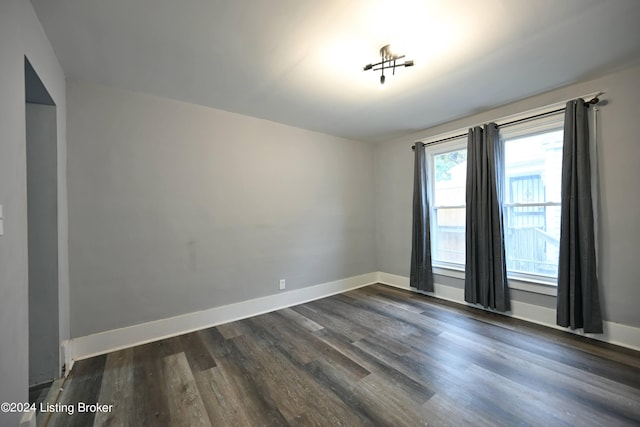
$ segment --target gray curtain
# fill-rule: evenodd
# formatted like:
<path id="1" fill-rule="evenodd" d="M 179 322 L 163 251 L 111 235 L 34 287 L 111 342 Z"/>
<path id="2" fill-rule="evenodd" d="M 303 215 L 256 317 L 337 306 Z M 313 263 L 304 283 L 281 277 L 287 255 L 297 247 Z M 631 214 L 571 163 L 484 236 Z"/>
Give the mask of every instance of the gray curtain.
<path id="1" fill-rule="evenodd" d="M 504 179 L 504 155 L 503 144 L 499 137 L 497 124 L 491 123 L 483 127 L 476 127 L 469 130 L 467 151 L 466 212 L 466 255 L 465 278 L 465 301 L 479 304 L 503 312 L 510 310 L 510 298 L 507 280 L 502 207 Z"/>
<path id="2" fill-rule="evenodd" d="M 557 298 L 557 325 L 574 328 L 581 328 L 590 333 L 603 333 L 599 299 L 596 266 L 594 226 L 591 191 L 591 180 L 587 107 L 582 99 L 567 102 L 565 114 L 561 198 L 561 227 Z"/>
<path id="3" fill-rule="evenodd" d="M 412 245 L 410 279 L 410 286 L 419 290 L 433 292 L 434 290 L 431 256 L 430 228 L 429 215 L 429 206 L 427 196 L 427 173 L 425 157 L 425 145 L 421 143 L 416 143 L 414 149 L 415 160 L 414 171 L 413 208 L 412 239 Z"/>

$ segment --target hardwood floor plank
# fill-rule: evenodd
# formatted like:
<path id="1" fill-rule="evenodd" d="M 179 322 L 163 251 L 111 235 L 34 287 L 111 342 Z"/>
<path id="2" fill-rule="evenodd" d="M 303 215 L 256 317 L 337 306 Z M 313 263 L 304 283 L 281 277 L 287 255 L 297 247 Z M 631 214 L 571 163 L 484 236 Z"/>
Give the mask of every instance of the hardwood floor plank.
<path id="1" fill-rule="evenodd" d="M 306 329 L 311 332 L 323 329 L 325 327 L 289 308 L 284 308 L 286 309 L 279 310 L 278 314 L 298 324 Z"/>
<path id="2" fill-rule="evenodd" d="M 266 316 L 270 321 L 265 321 L 264 317 L 249 320 L 255 332 L 260 334 L 261 338 L 277 348 L 294 364 L 298 366 L 305 366 L 310 362 L 319 360 L 329 363 L 334 370 L 338 371 L 347 378 L 353 381 L 356 381 L 371 373 L 366 369 L 358 364 L 312 334 L 301 333 L 301 326 L 297 324 L 292 324 L 284 317 L 276 313 L 270 313 Z M 304 357 L 299 356 L 299 349 L 304 349 Z"/>
<path id="3" fill-rule="evenodd" d="M 220 359 L 225 358 L 232 352 L 230 341 L 226 340 L 219 330 L 219 327 L 216 327 L 196 332 L 199 335 L 204 346 L 217 364 Z"/>
<path id="4" fill-rule="evenodd" d="M 374 373 L 364 378 L 358 382 L 357 387 L 352 388 L 353 392 L 360 400 L 364 402 L 375 421 L 377 425 L 400 426 L 411 426 L 428 425 L 426 416 L 426 412 L 422 406 L 423 401 L 418 405 L 407 405 L 407 402 L 414 400 L 414 397 L 408 392 Z M 383 399 L 377 398 L 384 395 Z"/>
<path id="5" fill-rule="evenodd" d="M 221 358 L 216 358 L 217 365 L 221 370 L 224 377 L 228 379 L 236 394 L 243 396 L 243 407 L 246 416 L 252 426 L 287 426 L 288 424 L 286 420 L 271 398 L 265 391 L 264 386 L 256 375 L 257 369 L 256 364 L 240 350 L 235 343 L 235 339 L 242 339 L 241 335 L 227 341 L 228 356 Z"/>
<path id="6" fill-rule="evenodd" d="M 272 313 L 268 313 L 252 319 L 247 320 L 247 324 L 252 328 L 252 336 L 257 333 L 266 340 L 270 335 L 272 344 L 278 346 L 293 359 L 303 364 L 315 359 L 316 355 L 311 347 L 304 340 L 298 339 L 301 336 L 296 334 L 295 326 L 289 324 L 290 322 L 285 323 L 281 321 L 282 317 L 277 316 Z"/>
<path id="7" fill-rule="evenodd" d="M 227 426 L 250 427 L 251 424 L 243 409 L 244 405 L 242 395 L 238 394 L 236 389 L 232 385 L 233 379 L 228 380 L 218 366 L 194 374 L 197 386 L 208 414 L 212 426 Z"/>
<path id="8" fill-rule="evenodd" d="M 238 321 L 224 324 L 217 326 L 217 328 L 221 335 L 226 339 L 230 339 L 239 336 L 243 335 L 244 331 L 242 327 L 242 323 Z"/>
<path id="9" fill-rule="evenodd" d="M 373 332 L 369 329 L 355 325 L 339 313 L 327 312 L 317 305 L 315 300 L 314 302 L 299 306 L 290 307 L 291 309 L 321 325 L 323 325 L 325 329 L 330 329 L 348 338 L 352 341 L 356 341 L 363 338 Z"/>
<path id="10" fill-rule="evenodd" d="M 346 405 L 329 390 L 325 389 L 314 382 L 311 376 L 291 363 L 281 354 L 277 348 L 254 335 L 251 340 L 241 336 L 234 339 L 234 343 L 249 357 L 255 362 L 257 369 L 253 374 L 259 378 L 263 390 L 273 401 L 288 422 L 296 424 L 301 417 L 314 426 L 357 426 L 362 424 Z M 307 395 L 313 395 L 314 399 L 308 399 Z"/>
<path id="11" fill-rule="evenodd" d="M 538 424 L 562 427 L 562 426 L 585 425 L 584 421 L 577 418 L 566 420 L 562 420 L 552 414 L 553 410 L 548 412 L 542 402 L 548 403 L 549 395 L 515 382 L 475 365 L 472 365 L 464 371 L 464 380 L 474 384 L 474 389 L 481 393 L 491 397 L 494 402 L 515 419 L 528 425 L 534 425 Z"/>
<path id="12" fill-rule="evenodd" d="M 196 332 L 186 334 L 178 337 L 179 348 L 183 350 L 191 368 L 195 372 L 206 370 L 216 366 L 215 361 L 202 340 L 202 335 Z"/>
<path id="13" fill-rule="evenodd" d="M 375 412 L 375 406 L 370 399 L 364 399 L 353 392 L 353 382 L 350 381 L 330 364 L 323 360 L 316 360 L 305 365 L 305 369 L 314 379 L 318 384 L 330 391 L 349 407 L 353 414 L 358 417 L 363 425 L 380 425 Z"/>
<path id="14" fill-rule="evenodd" d="M 391 303 L 383 298 L 381 298 L 376 294 L 367 294 L 367 300 L 363 301 L 355 295 L 349 294 L 349 304 L 358 306 L 387 317 L 394 319 L 402 324 L 412 325 L 413 329 L 409 334 L 413 334 L 418 333 L 414 330 L 419 330 L 421 334 L 427 334 L 436 336 L 442 331 L 435 327 L 433 323 L 428 320 L 427 317 L 416 315 L 424 310 L 416 311 L 410 310 L 405 307 Z M 396 336 L 392 329 L 392 335 Z"/>
<path id="15" fill-rule="evenodd" d="M 325 329 L 326 330 L 315 332 L 319 338 L 372 373 L 377 375 L 396 387 L 405 390 L 410 397 L 414 400 L 421 403 L 427 400 L 433 395 L 433 391 L 426 385 L 416 380 L 414 373 L 406 374 L 390 364 L 385 363 L 380 357 L 381 353 L 387 351 L 381 348 L 371 351 L 363 350 L 353 343 L 347 341 L 341 336 Z M 398 356 L 390 352 L 392 358 L 397 358 Z"/>
<path id="16" fill-rule="evenodd" d="M 212 427 L 209 419 L 200 394 L 197 387 L 187 359 L 184 353 L 179 353 L 166 356 L 162 358 L 162 365 L 168 397 L 167 402 L 168 402 L 171 424 L 175 426 Z"/>
<path id="17" fill-rule="evenodd" d="M 68 375 L 72 375 L 71 379 L 67 381 L 59 399 L 59 403 L 72 409 L 70 410 L 63 409 L 62 412 L 54 412 L 48 425 L 64 427 L 84 427 L 93 425 L 96 413 L 87 411 L 79 412 L 78 407 L 79 403 L 92 404 L 96 404 L 101 386 L 106 359 L 107 355 L 103 355 L 92 358 L 79 361 L 75 363 L 72 372 Z"/>
<path id="18" fill-rule="evenodd" d="M 547 376 L 542 381 L 559 386 L 564 384 L 568 387 L 578 387 L 583 390 L 592 390 L 592 394 L 608 396 L 619 403 L 625 402 L 636 409 L 640 408 L 640 388 L 635 388 L 582 368 L 578 365 L 574 366 L 543 357 L 537 354 L 494 342 L 480 343 L 458 334 L 444 333 L 441 337 L 446 340 L 459 342 L 467 346 L 472 347 L 485 355 L 485 365 L 500 359 L 505 363 L 510 363 L 514 370 L 530 373 L 532 369 L 543 369 Z M 523 363 L 527 366 L 526 370 L 521 370 Z M 495 354 L 500 354 L 499 359 Z"/>
<path id="19" fill-rule="evenodd" d="M 484 416 L 472 407 L 463 399 L 452 399 L 447 396 L 440 394 L 436 394 L 423 405 L 425 412 L 425 418 L 429 426 L 448 427 L 468 426 L 479 427 L 495 427 L 497 424 L 495 420 Z"/>
<path id="20" fill-rule="evenodd" d="M 616 361 L 600 357 L 587 352 L 578 351 L 568 352 L 565 346 L 537 337 L 511 330 L 496 330 L 496 328 L 479 322 L 472 322 L 464 325 L 464 331 L 460 331 L 460 335 L 470 333 L 477 337 L 482 336 L 487 338 L 493 345 L 501 344 L 540 356 L 547 360 L 559 362 L 567 366 L 577 367 L 585 371 L 591 372 L 597 375 L 609 378 L 617 382 L 628 385 L 634 388 L 640 388 L 640 369 L 630 369 L 622 373 L 622 364 Z"/>
<path id="21" fill-rule="evenodd" d="M 299 383 L 299 378 L 290 372 L 285 374 L 272 355 L 272 346 L 256 343 L 260 338 L 256 336 L 249 337 L 243 336 L 234 338 L 234 343 L 238 349 L 251 363 L 249 368 L 254 381 L 259 384 L 259 388 L 263 396 L 267 397 L 273 406 L 278 408 L 278 410 L 287 421 L 294 419 L 305 411 L 307 407 L 304 397 L 300 395 L 301 387 Z M 281 379 L 282 374 L 287 375 Z M 281 386 L 278 384 L 282 379 Z"/>
<path id="22" fill-rule="evenodd" d="M 473 342 L 468 343 L 476 348 L 480 348 L 481 354 L 476 363 L 488 371 L 498 375 L 501 381 L 511 381 L 515 384 L 526 387 L 531 394 L 538 393 L 545 398 L 545 409 L 561 401 L 564 407 L 577 414 L 589 414 L 585 419 L 579 421 L 581 425 L 612 425 L 610 414 L 617 414 L 615 418 L 617 423 L 625 423 L 629 421 L 636 424 L 640 424 L 638 416 L 640 412 L 640 393 L 636 390 L 628 390 L 631 394 L 627 396 L 608 392 L 597 385 L 591 385 L 582 381 L 582 377 L 589 374 L 582 371 L 580 378 L 572 378 L 570 374 L 572 368 L 565 366 L 554 366 L 555 370 L 551 368 L 553 361 L 544 360 L 534 361 L 529 360 L 527 354 L 514 354 L 499 348 L 491 347 Z M 601 408 L 597 414 L 591 414 L 587 408 L 596 406 Z M 456 339 L 461 339 L 453 334 L 443 334 L 443 338 Z"/>
<path id="23" fill-rule="evenodd" d="M 130 426 L 169 426 L 170 422 L 164 374 L 160 358 L 167 355 L 167 346 L 157 342 L 133 347 L 133 409 Z"/>
<path id="24" fill-rule="evenodd" d="M 379 333 L 378 334 L 367 337 L 355 342 L 354 345 L 364 350 L 368 348 L 370 352 L 375 352 L 375 349 L 383 348 L 399 356 L 404 355 L 412 349 L 403 343 L 393 339 L 387 334 Z M 403 342 L 405 337 L 403 336 Z"/>
<path id="25" fill-rule="evenodd" d="M 386 334 L 397 338 L 417 332 L 415 328 L 409 323 L 398 320 L 393 317 L 379 313 L 368 304 L 360 304 L 351 298 L 341 295 L 337 295 L 330 301 L 318 302 L 326 305 L 325 306 L 326 311 L 348 317 L 350 321 L 370 331 L 369 335 L 374 334 Z"/>
<path id="26" fill-rule="evenodd" d="M 98 412 L 95 417 L 94 426 L 122 426 L 128 424 L 133 408 L 132 384 L 134 376 L 133 361 L 133 349 L 129 349 L 121 350 L 107 355 L 101 387 L 97 401 L 102 405 L 112 405 L 110 411 L 106 412 Z"/>

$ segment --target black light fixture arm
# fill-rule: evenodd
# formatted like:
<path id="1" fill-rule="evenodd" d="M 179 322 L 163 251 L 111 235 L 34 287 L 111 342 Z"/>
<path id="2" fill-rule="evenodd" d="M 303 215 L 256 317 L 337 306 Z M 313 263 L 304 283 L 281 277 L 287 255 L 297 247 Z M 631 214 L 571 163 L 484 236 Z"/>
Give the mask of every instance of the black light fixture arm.
<path id="1" fill-rule="evenodd" d="M 381 65 L 394 63 L 393 64 L 393 65 L 388 66 L 385 68 L 394 68 L 396 60 L 400 59 L 405 57 L 405 55 L 401 55 L 394 59 L 387 60 L 381 61 L 377 63 L 371 64 L 369 64 L 364 67 L 364 71 L 370 70 L 376 71 L 382 69 L 386 67 L 375 68 L 373 68 Z M 404 66 L 404 64 L 399 64 L 401 65 L 396 65 L 399 66 Z M 406 61 L 409 62 L 414 62 L 412 61 Z"/>
<path id="2" fill-rule="evenodd" d="M 374 71 L 382 71 L 380 78 L 380 83 L 384 85 L 385 79 L 384 70 L 391 68 L 392 70 L 392 74 L 395 75 L 395 69 L 400 66 L 409 67 L 414 65 L 414 62 L 412 60 L 408 60 L 401 64 L 397 64 L 397 60 L 401 59 L 405 57 L 405 55 L 398 55 L 392 52 L 389 45 L 385 45 L 380 49 L 381 61 L 376 63 L 368 64 L 363 67 L 363 71 L 373 70 Z"/>

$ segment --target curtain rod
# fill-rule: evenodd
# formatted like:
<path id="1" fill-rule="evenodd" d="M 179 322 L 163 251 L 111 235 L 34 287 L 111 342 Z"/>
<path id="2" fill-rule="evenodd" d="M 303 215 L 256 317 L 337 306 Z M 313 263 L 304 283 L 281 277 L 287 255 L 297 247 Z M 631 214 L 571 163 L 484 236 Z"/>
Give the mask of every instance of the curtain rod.
<path id="1" fill-rule="evenodd" d="M 558 109 L 534 115 L 500 124 L 497 125 L 498 128 L 506 127 L 520 123 L 536 119 L 542 117 L 544 117 L 564 112 L 566 108 Z M 461 134 L 452 136 L 438 140 L 429 142 L 430 143 L 424 143 L 424 145 L 434 145 L 461 138 L 467 136 L 469 132 Z M 599 94 L 592 98 L 590 101 L 584 102 L 587 107 L 598 104 L 600 101 L 598 97 Z M 411 147 L 415 151 L 415 145 Z"/>

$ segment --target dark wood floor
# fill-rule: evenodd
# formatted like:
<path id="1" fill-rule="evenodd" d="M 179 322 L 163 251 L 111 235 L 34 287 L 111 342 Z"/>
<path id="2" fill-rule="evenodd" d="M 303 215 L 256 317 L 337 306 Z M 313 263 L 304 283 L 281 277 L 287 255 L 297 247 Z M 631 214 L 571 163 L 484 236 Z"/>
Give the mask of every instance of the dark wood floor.
<path id="1" fill-rule="evenodd" d="M 45 400 L 50 391 L 53 381 L 50 381 L 43 383 L 29 387 L 29 404 L 35 404 L 37 413 L 40 407 L 40 406 Z"/>
<path id="2" fill-rule="evenodd" d="M 365 288 L 213 328 L 76 362 L 60 396 L 59 404 L 93 403 L 114 404 L 110 413 L 52 414 L 49 426 L 335 426 L 505 425 L 572 426 L 640 426 L 640 353 L 486 312 L 375 284 Z"/>

